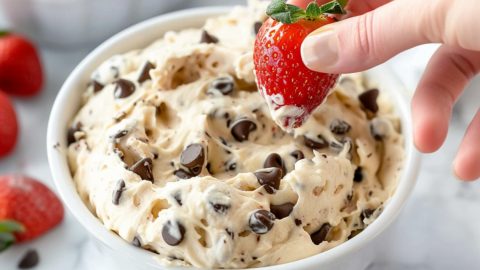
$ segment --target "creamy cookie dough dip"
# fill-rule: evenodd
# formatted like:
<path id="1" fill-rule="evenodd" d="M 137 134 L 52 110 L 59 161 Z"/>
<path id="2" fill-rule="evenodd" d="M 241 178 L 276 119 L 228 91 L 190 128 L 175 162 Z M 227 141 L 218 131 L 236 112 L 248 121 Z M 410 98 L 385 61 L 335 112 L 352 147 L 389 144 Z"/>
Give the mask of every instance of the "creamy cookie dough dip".
<path id="1" fill-rule="evenodd" d="M 68 153 L 70 167 L 78 192 L 87 206 L 107 228 L 132 244 L 150 251 L 165 265 L 211 268 L 241 268 L 274 265 L 301 259 L 330 249 L 352 238 L 376 219 L 395 190 L 403 162 L 403 139 L 399 120 L 386 96 L 376 89 L 371 89 L 361 74 L 343 76 L 335 90 L 302 127 L 287 134 L 275 124 L 266 105 L 257 90 L 252 66 L 252 48 L 256 32 L 264 17 L 265 3 L 252 1 L 248 7 L 236 7 L 227 15 L 209 19 L 202 28 L 169 32 L 148 47 L 114 56 L 98 67 L 85 90 L 83 105 L 71 123 Z"/>

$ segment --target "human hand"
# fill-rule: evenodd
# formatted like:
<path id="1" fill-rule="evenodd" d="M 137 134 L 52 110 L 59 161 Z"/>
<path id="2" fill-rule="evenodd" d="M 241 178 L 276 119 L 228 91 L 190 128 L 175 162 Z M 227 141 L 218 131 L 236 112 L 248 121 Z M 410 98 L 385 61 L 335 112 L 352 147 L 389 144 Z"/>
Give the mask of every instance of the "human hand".
<path id="1" fill-rule="evenodd" d="M 480 25 L 477 21 L 478 11 L 480 11 L 480 1 L 476 0 L 395 0 L 351 0 L 347 7 L 349 11 L 346 19 L 334 24 L 325 26 L 313 32 L 304 41 L 302 47 L 302 58 L 307 67 L 317 71 L 333 73 L 345 73 L 361 71 L 382 63 L 399 53 L 415 46 L 428 43 L 439 43 L 443 44 L 432 57 L 413 97 L 412 108 L 415 144 L 420 151 L 428 153 L 436 151 L 443 143 L 446 137 L 453 106 L 467 84 L 480 70 Z M 454 162 L 455 173 L 460 179 L 473 180 L 480 177 L 480 108 L 468 127 Z M 305 7 L 311 0 L 291 0 L 290 3 Z"/>

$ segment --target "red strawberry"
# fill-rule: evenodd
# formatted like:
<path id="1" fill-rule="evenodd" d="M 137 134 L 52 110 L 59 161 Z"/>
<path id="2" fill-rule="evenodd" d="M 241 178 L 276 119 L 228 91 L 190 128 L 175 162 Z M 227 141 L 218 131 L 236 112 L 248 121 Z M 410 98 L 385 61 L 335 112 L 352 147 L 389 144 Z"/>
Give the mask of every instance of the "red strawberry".
<path id="1" fill-rule="evenodd" d="M 32 43 L 26 39 L 18 35 L 5 32 L 0 32 L 0 88 L 9 93 L 10 94 L 21 96 L 32 96 L 38 93 L 41 89 L 43 82 L 43 75 L 41 63 L 37 51 Z"/>
<path id="2" fill-rule="evenodd" d="M 286 4 L 284 0 L 273 0 L 267 9 L 267 14 L 270 18 L 266 20 L 258 32 L 254 48 L 254 65 L 259 91 L 266 100 L 275 121 L 283 128 L 287 130 L 301 126 L 313 110 L 321 104 L 335 84 L 339 76 L 338 74 L 329 74 L 312 71 L 305 66 L 302 60 L 300 50 L 301 45 L 306 36 L 317 28 L 335 21 L 333 14 L 345 14 L 343 7 L 346 1 L 333 1 L 319 7 L 315 2 L 310 3 L 305 10 L 292 5 Z"/>
<path id="3" fill-rule="evenodd" d="M 13 105 L 7 95 L 0 90 L 0 158 L 10 153 L 14 148 L 16 144 L 18 135 L 18 126 L 16 114 Z"/>
<path id="4" fill-rule="evenodd" d="M 4 241 L 12 238 L 4 235 L 14 233 L 17 242 L 22 242 L 31 240 L 45 233 L 57 225 L 63 219 L 64 211 L 62 204 L 55 194 L 46 186 L 37 180 L 25 176 L 15 175 L 8 175 L 4 176 L 0 176 L 0 251 L 2 246 L 8 246 L 10 241 Z M 11 221 L 21 224 L 21 226 L 13 226 Z M 4 226 L 7 221 L 11 225 L 9 226 Z"/>

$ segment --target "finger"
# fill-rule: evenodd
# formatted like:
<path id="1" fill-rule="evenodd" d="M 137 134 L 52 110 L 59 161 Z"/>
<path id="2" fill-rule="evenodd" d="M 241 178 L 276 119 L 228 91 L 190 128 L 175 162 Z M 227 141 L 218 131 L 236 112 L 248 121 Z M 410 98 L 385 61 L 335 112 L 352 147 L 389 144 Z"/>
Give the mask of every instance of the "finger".
<path id="1" fill-rule="evenodd" d="M 474 180 L 480 177 L 480 109 L 479 109 L 467 130 L 464 138 L 460 146 L 459 151 L 454 162 L 454 167 L 455 173 L 460 179 L 467 180 Z"/>
<path id="2" fill-rule="evenodd" d="M 304 41 L 301 48 L 303 62 L 311 69 L 322 72 L 337 73 L 346 73 L 364 70 L 384 62 L 388 59 L 402 51 L 424 43 L 449 41 L 449 44 L 458 45 L 459 39 L 456 32 L 446 31 L 446 22 L 451 20 L 451 16 L 447 16 L 454 1 L 432 1 L 403 0 L 399 1 L 392 1 L 370 12 L 325 26 L 311 33 Z M 472 18 L 458 18 L 463 20 L 453 22 L 458 32 L 463 31 L 458 29 Z M 472 22 L 468 29 L 472 30 L 478 27 L 478 23 Z M 480 7 L 480 1 L 476 0 L 476 5 Z M 472 36 L 471 31 L 468 36 Z"/>
<path id="3" fill-rule="evenodd" d="M 423 152 L 432 152 L 438 149 L 443 143 L 447 134 L 453 106 L 459 96 L 467 84 L 480 70 L 480 52 L 469 51 L 457 48 L 451 48 L 444 45 L 438 49 L 432 57 L 418 86 L 412 101 L 412 109 L 414 133 L 414 140 L 418 149 Z"/>
<path id="4" fill-rule="evenodd" d="M 355 16 L 363 14 L 373 10 L 377 8 L 390 2 L 392 1 L 390 0 L 358 0 L 356 1 L 354 0 L 349 2 L 346 8 L 348 10 L 349 16 Z"/>

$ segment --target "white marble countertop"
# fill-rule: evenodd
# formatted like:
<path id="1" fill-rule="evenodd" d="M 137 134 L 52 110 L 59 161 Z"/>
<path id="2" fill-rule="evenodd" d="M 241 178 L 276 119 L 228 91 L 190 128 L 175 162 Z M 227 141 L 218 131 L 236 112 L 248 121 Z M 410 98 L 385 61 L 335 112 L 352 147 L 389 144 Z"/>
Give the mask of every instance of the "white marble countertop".
<path id="1" fill-rule="evenodd" d="M 480 93 L 480 80 L 475 83 L 477 89 L 469 89 L 469 94 L 462 97 L 460 105 L 456 107 L 446 144 L 436 153 L 424 156 L 422 167 L 415 190 L 398 220 L 383 237 L 387 238 L 377 250 L 377 256 L 368 269 L 372 270 L 389 269 L 416 269 L 421 270 L 440 269 L 478 269 L 480 263 L 480 182 L 464 183 L 456 180 L 452 173 L 451 162 L 470 118 L 479 107 Z M 42 54 L 47 76 L 45 88 L 40 96 L 30 99 L 16 99 L 15 103 L 21 124 L 21 135 L 19 144 L 13 155 L 0 160 L 0 174 L 11 173 L 21 173 L 34 176 L 52 187 L 52 181 L 47 161 L 45 140 L 47 121 L 51 107 L 58 90 L 68 74 L 90 50 L 72 51 L 55 51 L 42 48 Z M 44 270 L 71 269 L 71 270 L 124 269 L 109 258 L 101 254 L 82 226 L 67 212 L 65 219 L 57 229 L 33 242 L 15 246 L 0 255 L 0 269 L 5 270 L 16 269 L 18 261 L 28 249 L 33 248 L 39 252 L 41 262 L 35 269 Z M 401 75 L 408 86 L 413 89 L 425 63 L 434 47 L 428 46 L 405 53 L 394 60 L 392 64 L 397 73 Z"/>

